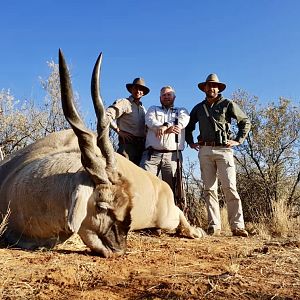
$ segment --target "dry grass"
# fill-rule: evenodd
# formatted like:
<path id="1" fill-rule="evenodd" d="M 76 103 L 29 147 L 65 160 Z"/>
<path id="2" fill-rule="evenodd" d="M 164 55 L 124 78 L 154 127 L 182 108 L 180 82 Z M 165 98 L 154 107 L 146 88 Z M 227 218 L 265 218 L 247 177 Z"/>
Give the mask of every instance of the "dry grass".
<path id="1" fill-rule="evenodd" d="M 283 203 L 274 207 L 275 214 L 273 220 L 267 220 L 251 226 L 257 229 L 258 235 L 245 238 L 231 236 L 226 207 L 221 209 L 221 216 L 224 235 L 217 237 L 208 236 L 199 240 L 195 240 L 177 237 L 172 234 L 163 233 L 160 237 L 142 233 L 130 232 L 128 239 L 128 250 L 126 255 L 105 259 L 92 255 L 77 234 L 51 251 L 23 251 L 19 249 L 0 249 L 0 299 L 99 299 L 103 300 L 120 299 L 136 300 L 149 299 L 181 299 L 185 300 L 202 299 L 300 299 L 300 240 L 295 238 L 299 232 L 299 220 L 289 218 L 289 211 Z M 207 217 L 206 211 L 202 210 L 201 220 Z M 5 222 L 0 225 L 5 231 Z M 289 238 L 278 238 L 280 234 Z M 6 222 L 9 216 L 7 213 Z"/>
<path id="2" fill-rule="evenodd" d="M 298 229 L 300 224 L 299 224 L 297 219 L 293 218 L 291 218 L 292 214 L 291 210 L 286 203 L 286 201 L 282 200 L 276 203 L 272 203 L 274 214 L 271 221 L 271 227 L 273 234 L 283 236 L 290 236 L 295 234 L 296 232 L 294 229 L 298 227 Z"/>
<path id="3" fill-rule="evenodd" d="M 222 231 L 229 234 L 230 232 L 231 234 L 231 230 L 228 219 L 228 213 L 226 205 L 224 205 L 221 209 L 220 211 L 221 217 Z"/>
<path id="4" fill-rule="evenodd" d="M 270 239 L 273 237 L 283 237 L 281 238 L 292 237 L 299 238 L 300 218 L 295 218 L 291 217 L 293 213 L 292 209 L 288 205 L 284 199 L 280 201 L 272 204 L 273 211 L 274 213 L 272 218 L 264 216 L 261 216 L 258 223 L 254 223 L 248 222 L 245 224 L 248 231 L 251 235 L 258 235 L 262 238 L 266 239 Z M 231 235 L 231 231 L 228 219 L 227 208 L 225 204 L 220 210 L 221 217 L 222 231 L 224 235 Z M 200 225 L 203 229 L 207 229 L 207 213 L 203 202 L 200 210 L 197 206 L 197 212 L 199 214 L 195 217 L 199 220 L 201 220 L 201 225 Z"/>
<path id="5" fill-rule="evenodd" d="M 6 229 L 8 222 L 10 214 L 10 209 L 8 209 L 7 213 L 3 216 L 1 216 L 1 221 L 2 219 L 0 226 L 0 237 L 2 236 Z"/>
<path id="6" fill-rule="evenodd" d="M 291 217 L 292 216 L 292 212 L 291 208 L 287 205 L 285 199 L 272 203 L 273 213 L 273 217 L 261 216 L 259 223 L 256 225 L 259 235 L 263 238 L 281 237 L 282 238 L 292 237 L 299 238 L 300 219 Z"/>

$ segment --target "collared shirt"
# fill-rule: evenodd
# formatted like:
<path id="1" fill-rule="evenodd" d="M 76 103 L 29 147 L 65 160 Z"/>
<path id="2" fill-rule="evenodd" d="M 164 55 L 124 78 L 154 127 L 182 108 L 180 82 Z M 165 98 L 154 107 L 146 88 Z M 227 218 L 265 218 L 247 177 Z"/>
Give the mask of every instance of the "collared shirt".
<path id="1" fill-rule="evenodd" d="M 188 123 L 190 118 L 188 112 L 185 108 L 173 108 L 167 109 L 160 106 L 151 106 L 147 111 L 145 120 L 148 131 L 147 130 L 146 143 L 146 148 L 151 147 L 157 150 L 177 150 L 177 144 L 175 141 L 175 133 L 165 134 L 160 138 L 156 137 L 156 130 L 165 123 L 168 123 L 170 127 L 175 124 L 175 119 L 178 115 L 178 123 L 182 128 L 181 132 L 178 136 L 178 150 L 184 150 L 185 134 L 185 128 Z"/>
<path id="2" fill-rule="evenodd" d="M 132 96 L 128 97 L 130 98 L 125 98 L 116 100 L 112 105 L 107 108 L 106 114 L 109 119 L 110 123 L 110 127 L 115 130 L 118 128 L 123 131 L 125 131 L 137 137 L 145 137 L 145 118 L 146 110 L 144 106 L 140 102 L 137 104 Z"/>
<path id="3" fill-rule="evenodd" d="M 241 144 L 244 141 L 251 127 L 251 124 L 249 119 L 236 103 L 228 99 L 224 98 L 220 95 L 219 99 L 210 107 L 206 99 L 200 103 L 197 104 L 192 110 L 190 116 L 190 121 L 186 129 L 186 142 L 190 144 L 194 143 L 193 134 L 192 134 L 195 129 L 195 126 L 198 121 L 200 135 L 198 137 L 198 141 L 211 142 L 215 142 L 215 133 L 219 126 L 225 125 L 225 129 L 227 137 L 227 139 L 233 139 Z M 232 134 L 230 130 L 230 126 L 232 118 L 237 120 L 237 124 L 238 130 L 237 134 L 235 138 L 231 137 Z M 214 121 L 215 124 L 208 118 L 205 111 L 204 104 L 205 104 L 209 114 Z"/>

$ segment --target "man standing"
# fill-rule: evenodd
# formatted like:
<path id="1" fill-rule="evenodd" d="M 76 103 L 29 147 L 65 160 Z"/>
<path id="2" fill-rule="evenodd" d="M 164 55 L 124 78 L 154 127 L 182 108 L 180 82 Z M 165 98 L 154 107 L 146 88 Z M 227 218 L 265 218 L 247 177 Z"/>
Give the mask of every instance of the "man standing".
<path id="1" fill-rule="evenodd" d="M 143 155 L 140 166 L 158 176 L 161 171 L 162 180 L 166 181 L 174 192 L 174 179 L 177 167 L 177 155 L 179 156 L 179 160 L 182 161 L 182 156 L 181 152 L 184 148 L 185 136 L 185 128 L 189 121 L 189 115 L 186 109 L 174 107 L 174 102 L 176 97 L 174 89 L 170 86 L 161 87 L 160 97 L 161 106 L 152 106 L 148 109 L 145 120 L 148 131 L 146 137 L 146 149 Z M 178 134 L 178 143 L 176 138 L 174 137 Z"/>
<path id="2" fill-rule="evenodd" d="M 110 127 L 117 133 L 119 137 L 118 139 L 119 143 L 117 152 L 124 156 L 137 165 L 139 165 L 142 154 L 145 148 L 145 115 L 146 111 L 144 106 L 142 105 L 141 98 L 149 93 L 149 88 L 145 86 L 145 82 L 143 78 L 137 78 L 133 80 L 133 83 L 126 84 L 127 89 L 131 95 L 127 98 L 116 100 L 112 105 L 107 108 L 106 113 L 110 121 Z"/>
<path id="3" fill-rule="evenodd" d="M 195 106 L 192 110 L 190 116 L 190 121 L 186 129 L 186 140 L 190 147 L 198 151 L 198 157 L 200 162 L 201 174 L 204 186 L 204 193 L 208 214 L 208 234 L 213 235 L 220 235 L 221 229 L 220 210 L 217 191 L 218 185 L 217 177 L 219 178 L 223 189 L 227 205 L 229 221 L 233 235 L 247 237 L 248 233 L 245 228 L 241 201 L 236 188 L 236 172 L 232 147 L 239 145 L 244 141 L 250 129 L 251 124 L 248 118 L 238 105 L 232 101 L 223 97 L 221 93 L 227 86 L 220 82 L 216 74 L 210 74 L 205 81 L 198 84 L 199 89 L 206 94 L 205 100 Z M 237 120 L 238 133 L 234 139 L 230 130 L 230 124 L 232 118 Z M 196 123 L 198 123 L 200 134 L 198 137 L 198 142 L 194 143 L 192 132 L 195 130 Z"/>

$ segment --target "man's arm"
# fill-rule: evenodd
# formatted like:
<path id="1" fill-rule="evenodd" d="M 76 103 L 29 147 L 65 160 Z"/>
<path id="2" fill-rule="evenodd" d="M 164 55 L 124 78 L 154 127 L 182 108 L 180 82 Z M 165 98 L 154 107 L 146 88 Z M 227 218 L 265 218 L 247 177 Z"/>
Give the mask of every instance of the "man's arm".
<path id="1" fill-rule="evenodd" d="M 155 106 L 151 106 L 147 111 L 147 112 L 145 116 L 145 122 L 147 127 L 154 130 L 155 129 L 156 129 L 163 125 L 163 122 L 157 118 L 157 111 L 159 108 Z"/>
<path id="2" fill-rule="evenodd" d="M 164 113 L 160 111 L 159 107 L 155 106 L 151 106 L 148 110 L 145 117 L 145 121 L 146 125 L 148 128 L 148 130 L 151 130 L 155 132 L 156 137 L 161 138 L 166 131 L 168 129 L 169 125 L 165 123 L 163 123 L 164 118 L 160 115 Z M 161 117 L 161 118 L 158 117 L 158 113 Z"/>
<path id="3" fill-rule="evenodd" d="M 188 124 L 190 120 L 190 116 L 188 112 L 185 108 L 180 108 L 176 109 L 178 110 L 178 125 L 180 125 L 181 129 L 186 128 L 186 127 Z"/>
<path id="4" fill-rule="evenodd" d="M 241 144 L 243 143 L 249 132 L 251 128 L 251 123 L 249 118 L 248 117 L 235 102 L 231 102 L 230 107 L 230 112 L 232 117 L 237 120 L 238 133 L 237 134 L 234 140 L 238 143 Z"/>
<path id="5" fill-rule="evenodd" d="M 188 124 L 185 128 L 185 139 L 187 143 L 191 147 L 192 144 L 194 144 L 193 132 L 195 129 L 196 123 L 198 122 L 197 113 L 197 106 L 195 106 L 192 110 L 190 114 L 190 119 Z"/>
<path id="6" fill-rule="evenodd" d="M 127 100 L 125 99 L 121 99 L 117 100 L 110 106 L 106 109 L 106 114 L 108 118 L 110 123 L 110 127 L 118 133 L 119 131 L 119 129 L 115 121 L 116 120 L 123 115 L 123 114 L 126 110 L 126 104 L 124 100 Z"/>
<path id="7" fill-rule="evenodd" d="M 168 134 L 172 133 L 176 134 L 180 134 L 182 129 L 184 129 L 187 125 L 189 121 L 190 117 L 188 111 L 184 108 L 175 108 L 176 117 L 177 121 L 177 125 L 176 123 L 166 124 L 167 128 L 167 129 L 164 130 L 164 134 Z"/>

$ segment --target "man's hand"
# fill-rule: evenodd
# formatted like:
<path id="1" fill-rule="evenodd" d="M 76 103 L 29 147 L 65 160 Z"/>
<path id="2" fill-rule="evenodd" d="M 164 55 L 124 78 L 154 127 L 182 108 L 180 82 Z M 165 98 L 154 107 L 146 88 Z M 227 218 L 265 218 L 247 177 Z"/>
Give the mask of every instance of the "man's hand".
<path id="1" fill-rule="evenodd" d="M 156 137 L 161 138 L 164 134 L 168 128 L 167 126 L 163 125 L 159 127 L 156 131 Z"/>
<path id="2" fill-rule="evenodd" d="M 226 147 L 231 148 L 231 147 L 240 145 L 240 143 L 236 141 L 232 140 L 227 140 L 227 142 Z"/>
<path id="3" fill-rule="evenodd" d="M 200 147 L 198 143 L 192 143 L 188 145 L 191 147 L 191 148 L 197 150 L 195 151 L 199 151 L 199 149 Z"/>
<path id="4" fill-rule="evenodd" d="M 160 138 L 165 134 L 175 133 L 176 134 L 180 134 L 181 130 L 181 126 L 179 125 L 173 125 L 169 127 L 168 127 L 164 125 L 163 125 L 159 127 L 156 132 L 156 137 Z"/>
<path id="5" fill-rule="evenodd" d="M 169 134 L 171 133 L 180 134 L 181 130 L 181 126 L 179 125 L 175 125 L 171 126 L 164 132 Z"/>

